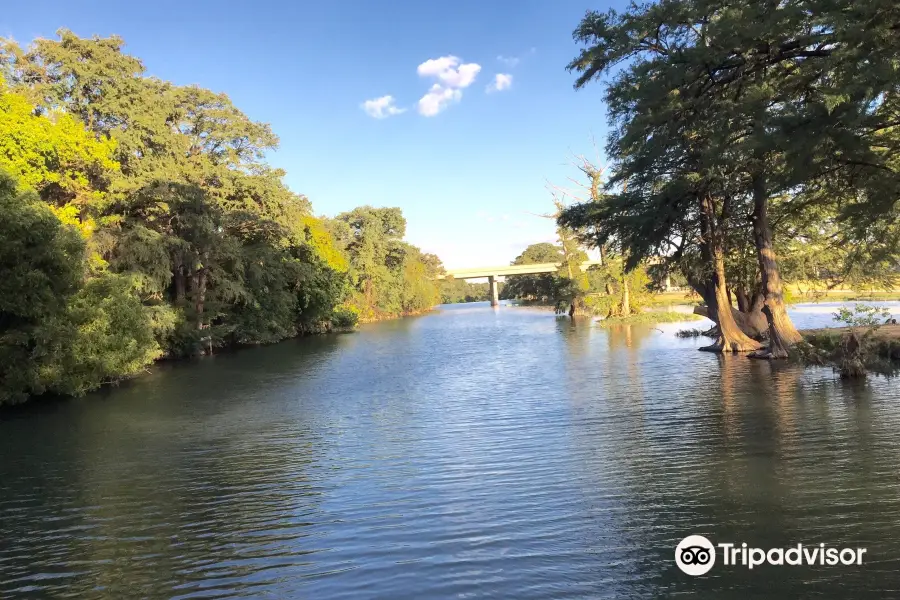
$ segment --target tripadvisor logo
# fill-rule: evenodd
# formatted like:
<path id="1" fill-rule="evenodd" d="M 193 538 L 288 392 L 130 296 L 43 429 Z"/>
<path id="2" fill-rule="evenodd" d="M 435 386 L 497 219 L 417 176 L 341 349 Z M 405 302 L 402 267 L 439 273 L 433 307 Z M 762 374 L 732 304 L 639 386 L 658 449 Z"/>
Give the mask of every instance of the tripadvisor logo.
<path id="1" fill-rule="evenodd" d="M 705 536 L 691 535 L 682 540 L 676 548 L 675 559 L 677 566 L 688 575 L 697 576 L 705 574 L 714 566 L 716 559 L 715 547 Z"/>
<path id="2" fill-rule="evenodd" d="M 801 544 L 787 548 L 773 548 L 766 550 L 760 548 L 750 547 L 746 544 L 722 543 L 715 545 L 706 537 L 698 535 L 690 535 L 679 542 L 675 552 L 675 563 L 687 575 L 698 576 L 707 573 L 716 564 L 717 554 L 716 547 L 719 551 L 724 566 L 744 566 L 750 569 L 765 564 L 777 566 L 820 565 L 824 566 L 849 565 L 861 565 L 866 548 L 844 548 L 828 547 L 823 543 L 813 546 L 805 546 Z"/>

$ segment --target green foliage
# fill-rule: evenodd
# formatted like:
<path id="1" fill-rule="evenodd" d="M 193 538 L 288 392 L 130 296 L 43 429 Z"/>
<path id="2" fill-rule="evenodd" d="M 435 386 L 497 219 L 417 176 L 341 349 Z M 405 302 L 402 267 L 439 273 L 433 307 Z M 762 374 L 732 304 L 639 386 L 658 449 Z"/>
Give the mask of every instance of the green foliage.
<path id="1" fill-rule="evenodd" d="M 441 300 L 441 304 L 448 304 L 489 301 L 491 292 L 488 283 L 472 283 L 465 280 L 448 277 L 440 282 Z M 506 298 L 505 292 L 506 282 L 497 282 L 500 297 Z"/>
<path id="2" fill-rule="evenodd" d="M 843 379 L 854 379 L 866 377 L 870 372 L 888 376 L 895 375 L 900 368 L 900 342 L 896 338 L 876 336 L 871 330 L 860 336 L 855 332 L 839 334 L 825 334 L 807 335 L 805 340 L 792 348 L 791 357 L 802 364 L 829 367 Z"/>
<path id="3" fill-rule="evenodd" d="M 24 96 L 10 91 L 0 79 L 0 168 L 17 176 L 22 189 L 35 191 L 47 202 L 59 208 L 69 204 L 80 207 L 99 202 L 108 179 L 119 168 L 111 158 L 115 144 L 111 139 L 98 139 L 89 132 L 70 114 L 55 112 L 43 115 L 35 115 L 35 108 Z"/>
<path id="4" fill-rule="evenodd" d="M 883 324 L 891 318 L 891 312 L 887 307 L 868 305 L 858 303 L 852 309 L 842 305 L 833 315 L 834 320 L 852 328 L 867 328 L 872 330 L 876 330 Z"/>
<path id="5" fill-rule="evenodd" d="M 32 194 L 18 192 L 14 180 L 0 171 L 0 293 L 0 404 L 24 401 L 28 395 L 45 391 L 52 382 L 47 380 L 45 371 L 54 361 L 54 341 L 46 324 L 60 318 L 65 314 L 67 300 L 77 291 L 83 277 L 84 243 L 75 229 L 60 222 L 48 207 Z"/>
<path id="6" fill-rule="evenodd" d="M 581 266 L 587 259 L 587 254 L 576 245 L 574 234 L 559 227 L 561 244 L 540 243 L 529 246 L 512 264 L 559 263 L 559 267 L 556 273 L 510 276 L 501 296 L 505 298 L 516 298 L 533 302 L 555 305 L 558 311 L 565 312 L 574 304 L 576 312 L 607 317 L 627 316 L 639 312 L 651 303 L 650 279 L 644 267 L 636 268 L 629 272 L 624 271 L 624 262 L 620 259 L 609 257 L 603 265 L 596 265 L 583 272 Z"/>
<path id="7" fill-rule="evenodd" d="M 41 369 L 48 391 L 69 395 L 79 395 L 96 388 L 104 382 L 120 380 L 140 373 L 163 353 L 157 341 L 160 325 L 158 315 L 142 306 L 135 284 L 128 276 L 107 273 L 90 280 L 70 299 L 63 317 L 47 325 L 54 339 L 59 340 L 59 350 L 57 360 Z"/>
<path id="8" fill-rule="evenodd" d="M 548 303 L 556 303 L 559 286 L 559 277 L 555 272 L 530 275 L 517 275 L 508 277 L 501 297 L 507 299 L 518 299 Z M 528 246 L 511 264 L 516 265 L 522 265 L 548 263 L 561 263 L 564 258 L 562 249 L 554 244 L 544 242 Z"/>
<path id="9" fill-rule="evenodd" d="M 48 391 L 73 395 L 137 373 L 161 355 L 176 357 L 204 354 L 223 346 L 270 343 L 303 333 L 351 327 L 360 319 L 423 311 L 438 302 L 439 260 L 403 242 L 405 222 L 399 209 L 360 208 L 334 221 L 315 217 L 308 199 L 289 190 L 282 181 L 284 172 L 265 163 L 265 156 L 279 141 L 267 124 L 255 122 L 235 107 L 227 96 L 194 86 L 180 86 L 145 75 L 142 61 L 124 53 L 122 38 L 82 38 L 61 29 L 58 40 L 40 39 L 27 48 L 0 38 L 0 167 L 17 175 L 18 188 L 7 178 L 0 179 L 0 254 L 0 404 Z"/>
<path id="10" fill-rule="evenodd" d="M 166 316 L 155 309 L 143 307 L 131 278 L 108 273 L 85 281 L 85 244 L 75 228 L 61 223 L 49 208 L 35 197 L 17 193 L 12 179 L 3 176 L 0 180 L 0 248 L 0 404 L 22 401 L 29 395 L 43 393 L 80 394 L 107 382 L 136 374 L 162 354 L 156 336 L 166 328 Z"/>
<path id="11" fill-rule="evenodd" d="M 299 316 L 298 321 L 300 332 L 315 332 L 334 321 L 334 315 L 345 313 L 347 307 L 342 305 L 349 293 L 348 277 L 346 272 L 336 270 L 317 254 L 315 248 L 309 248 L 304 251 L 312 253 L 305 256 L 300 252 L 299 276 L 295 281 L 297 291 Z M 358 318 L 358 313 L 354 313 L 354 325 Z"/>
<path id="12" fill-rule="evenodd" d="M 583 300 L 585 311 L 589 314 L 602 316 L 608 318 L 624 318 L 641 311 L 652 304 L 651 280 L 645 268 L 639 266 L 630 271 L 624 271 L 624 263 L 621 259 L 609 257 L 604 265 L 595 266 L 587 271 L 589 290 Z"/>
<path id="13" fill-rule="evenodd" d="M 360 314 L 358 308 L 349 305 L 335 308 L 331 318 L 331 323 L 333 327 L 341 329 L 348 329 L 356 327 L 359 321 Z"/>
<path id="14" fill-rule="evenodd" d="M 443 270 L 436 256 L 421 253 L 419 249 L 403 241 L 407 223 L 399 208 L 378 208 L 363 206 L 337 216 L 332 227 L 335 236 L 348 255 L 350 265 L 349 274 L 354 290 L 351 303 L 359 309 L 360 319 L 365 321 L 426 311 L 440 302 L 439 285 L 434 278 Z"/>
<path id="15" fill-rule="evenodd" d="M 857 304 L 852 308 L 841 306 L 833 315 L 834 320 L 847 326 L 849 330 L 834 334 L 821 333 L 807 336 L 804 342 L 797 345 L 793 352 L 795 358 L 806 364 L 829 366 L 843 378 L 848 379 L 864 377 L 871 371 L 889 375 L 895 373 L 900 367 L 900 342 L 889 334 L 885 336 L 878 336 L 879 327 L 891 320 L 891 311 L 885 307 Z"/>
<path id="16" fill-rule="evenodd" d="M 584 47 L 568 67 L 577 74 L 576 89 L 604 77 L 611 126 L 606 153 L 614 163 L 605 194 L 561 211 L 560 224 L 575 229 L 586 244 L 619 250 L 629 270 L 652 256 L 662 256 L 669 267 L 679 269 L 694 289 L 705 295 L 721 260 L 732 288 L 752 293 L 759 288 L 761 274 L 770 280 L 777 269 L 769 243 L 758 233 L 771 229 L 779 257 L 785 257 L 785 274 L 795 280 L 816 278 L 825 285 L 877 281 L 893 284 L 897 274 L 900 221 L 896 200 L 900 193 L 900 131 L 896 117 L 900 108 L 900 45 L 896 44 L 897 3 L 892 1 L 806 0 L 790 3 L 728 1 L 717 3 L 675 0 L 629 5 L 624 12 L 588 12 L 573 34 Z M 756 244 L 756 258 L 745 246 Z M 764 274 L 757 264 L 768 260 Z M 776 299 L 780 291 L 765 291 Z"/>
<path id="17" fill-rule="evenodd" d="M 620 324 L 645 324 L 668 323 L 676 323 L 697 320 L 703 318 L 696 315 L 685 313 L 662 311 L 646 311 L 637 313 L 627 316 L 617 316 L 605 318 L 599 321 L 600 325 L 605 327 Z M 687 334 L 680 331 L 677 335 L 680 337 L 693 337 L 693 333 Z M 692 332 L 698 330 L 689 330 Z M 696 335 L 702 335 L 701 332 Z"/>

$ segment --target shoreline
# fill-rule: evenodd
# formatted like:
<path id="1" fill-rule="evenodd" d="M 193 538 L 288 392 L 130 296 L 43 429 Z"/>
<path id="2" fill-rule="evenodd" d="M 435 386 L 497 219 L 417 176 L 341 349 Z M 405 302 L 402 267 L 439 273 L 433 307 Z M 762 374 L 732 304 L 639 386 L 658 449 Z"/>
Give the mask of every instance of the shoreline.
<path id="1" fill-rule="evenodd" d="M 272 346 L 305 338 L 313 338 L 331 335 L 340 335 L 353 333 L 359 331 L 359 325 L 395 320 L 408 317 L 424 315 L 434 310 L 433 308 L 423 311 L 393 316 L 384 316 L 370 320 L 359 320 L 355 326 L 321 326 L 302 331 L 292 336 L 268 343 L 250 344 L 232 344 L 216 348 L 213 352 L 187 356 L 162 356 L 146 366 L 144 370 L 131 376 L 105 381 L 81 395 L 63 395 L 47 393 L 30 396 L 25 401 L 9 404 L 0 404 L 0 414 L 48 402 L 66 401 L 82 397 L 88 394 L 106 391 L 142 378 L 159 368 L 176 368 L 182 365 L 186 366 L 197 361 L 259 348 Z"/>

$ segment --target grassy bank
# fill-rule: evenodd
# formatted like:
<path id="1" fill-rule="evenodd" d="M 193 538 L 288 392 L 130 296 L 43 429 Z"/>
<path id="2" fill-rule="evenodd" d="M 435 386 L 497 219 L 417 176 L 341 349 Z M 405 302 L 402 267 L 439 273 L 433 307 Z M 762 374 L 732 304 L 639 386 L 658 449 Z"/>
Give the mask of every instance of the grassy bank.
<path id="1" fill-rule="evenodd" d="M 424 315 L 433 311 L 438 305 L 434 307 L 414 311 L 398 313 L 383 313 L 367 318 L 360 316 L 357 321 L 358 325 L 369 324 L 399 319 Z M 343 329 L 338 331 L 341 332 L 352 331 L 356 329 L 355 325 Z"/>
<path id="2" fill-rule="evenodd" d="M 855 328 L 843 327 L 805 330 L 801 332 L 805 340 L 797 344 L 792 351 L 792 356 L 801 363 L 809 365 L 830 366 L 844 378 L 864 377 L 867 372 L 892 375 L 900 371 L 900 325 L 883 325 L 875 329 L 860 327 Z"/>
<path id="3" fill-rule="evenodd" d="M 831 328 L 823 328 L 802 330 L 801 333 L 807 341 L 814 340 L 834 340 L 840 340 L 844 334 L 850 333 L 853 330 L 849 327 L 835 327 Z M 872 339 L 881 341 L 900 343 L 900 324 L 895 325 L 882 325 L 872 332 Z M 857 330 L 863 329 L 858 326 Z"/>
<path id="4" fill-rule="evenodd" d="M 792 303 L 806 303 L 852 301 L 900 301 L 900 290 L 855 290 L 849 289 L 817 290 L 807 283 L 785 284 L 787 294 Z M 688 290 L 655 293 L 649 303 L 654 306 L 679 305 L 691 305 L 700 302 L 699 296 Z"/>
<path id="5" fill-rule="evenodd" d="M 704 318 L 694 314 L 668 311 L 649 311 L 631 315 L 627 317 L 613 317 L 600 320 L 597 322 L 602 326 L 608 326 L 624 324 L 653 324 L 692 321 L 700 320 Z"/>
<path id="6" fill-rule="evenodd" d="M 900 300 L 900 289 L 856 289 L 846 288 L 824 289 L 824 285 L 819 282 L 800 281 L 785 284 L 785 291 L 796 302 L 846 301 L 870 301 L 874 300 L 895 301 Z"/>
<path id="7" fill-rule="evenodd" d="M 679 291 L 659 292 L 652 295 L 649 300 L 649 304 L 652 306 L 688 305 L 700 303 L 700 297 L 691 291 L 684 290 Z"/>

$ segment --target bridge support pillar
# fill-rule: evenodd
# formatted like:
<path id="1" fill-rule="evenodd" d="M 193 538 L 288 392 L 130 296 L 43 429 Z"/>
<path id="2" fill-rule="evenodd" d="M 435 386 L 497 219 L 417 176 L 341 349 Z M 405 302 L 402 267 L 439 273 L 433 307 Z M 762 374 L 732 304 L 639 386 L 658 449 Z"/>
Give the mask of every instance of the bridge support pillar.
<path id="1" fill-rule="evenodd" d="M 495 307 L 499 306 L 499 301 L 498 288 L 497 281 L 494 275 L 488 277 L 491 299 L 491 306 Z"/>

